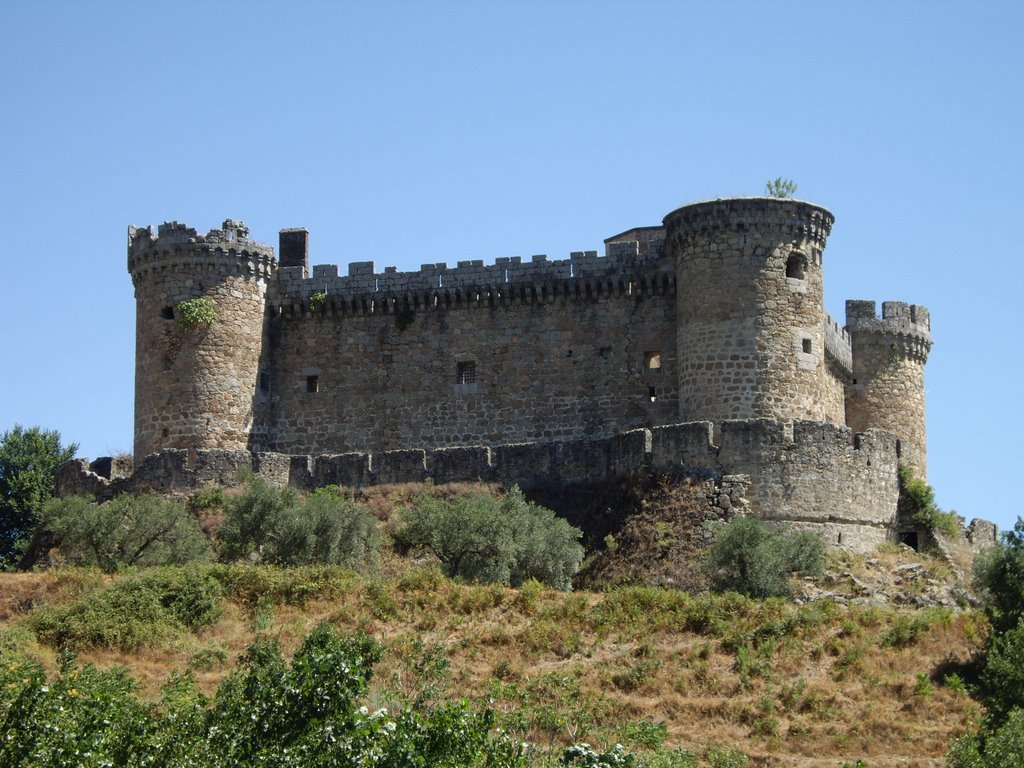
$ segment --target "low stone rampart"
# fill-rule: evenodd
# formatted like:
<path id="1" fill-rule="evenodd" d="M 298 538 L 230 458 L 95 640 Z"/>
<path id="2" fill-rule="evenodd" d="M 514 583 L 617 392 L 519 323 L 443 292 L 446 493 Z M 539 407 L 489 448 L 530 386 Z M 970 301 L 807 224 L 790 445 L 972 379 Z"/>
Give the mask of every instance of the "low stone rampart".
<path id="1" fill-rule="evenodd" d="M 105 499 L 124 491 L 183 492 L 213 483 L 229 486 L 237 484 L 244 473 L 252 473 L 274 484 L 310 489 L 326 485 L 363 486 L 383 483 L 485 481 L 530 488 L 610 479 L 648 471 L 719 478 L 738 474 L 750 477 L 745 494 L 752 515 L 822 533 L 832 545 L 865 550 L 894 535 L 898 494 L 896 437 L 875 429 L 862 434 L 824 422 L 798 421 L 790 425 L 762 419 L 720 423 L 698 422 L 629 431 L 606 439 L 500 445 L 298 456 L 221 450 L 169 450 L 148 456 L 130 473 L 106 459 L 75 459 L 58 471 L 58 495 L 88 493 Z"/>

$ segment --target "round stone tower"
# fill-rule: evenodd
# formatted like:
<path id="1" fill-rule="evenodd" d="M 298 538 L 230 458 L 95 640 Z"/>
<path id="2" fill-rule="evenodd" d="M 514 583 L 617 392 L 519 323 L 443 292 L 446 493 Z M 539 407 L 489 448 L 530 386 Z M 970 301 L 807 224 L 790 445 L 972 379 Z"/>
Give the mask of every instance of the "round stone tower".
<path id="1" fill-rule="evenodd" d="M 809 419 L 844 423 L 842 397 L 830 395 L 835 388 L 825 364 L 825 314 L 823 304 L 822 255 L 834 218 L 830 212 L 811 203 L 779 198 L 738 198 L 708 201 L 679 208 L 665 217 L 666 249 L 675 259 L 677 274 L 677 335 L 679 415 L 683 421 L 765 418 L 781 421 Z"/>
<path id="2" fill-rule="evenodd" d="M 133 280 L 137 302 L 134 453 L 136 460 L 163 449 L 249 449 L 254 425 L 260 417 L 256 407 L 265 334 L 265 299 L 268 281 L 276 267 L 273 249 L 248 239 L 248 230 L 243 223 L 229 220 L 204 236 L 177 222 L 161 224 L 155 236 L 151 228 L 128 228 L 128 268 Z"/>
<path id="3" fill-rule="evenodd" d="M 883 302 L 881 319 L 877 317 L 875 301 L 846 301 L 846 324 L 850 337 L 853 360 L 853 380 L 846 390 L 846 410 L 848 425 L 859 433 L 873 427 L 894 432 L 900 439 L 900 460 L 914 468 L 917 476 L 926 479 L 927 467 L 926 458 L 924 369 L 932 343 L 929 312 L 925 307 L 898 302 Z"/>

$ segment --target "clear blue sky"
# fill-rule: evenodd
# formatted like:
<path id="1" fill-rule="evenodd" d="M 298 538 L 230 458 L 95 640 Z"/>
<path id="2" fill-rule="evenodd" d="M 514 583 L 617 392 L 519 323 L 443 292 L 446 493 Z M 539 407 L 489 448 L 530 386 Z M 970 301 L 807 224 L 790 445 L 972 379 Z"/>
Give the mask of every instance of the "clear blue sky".
<path id="1" fill-rule="evenodd" d="M 125 264 L 126 227 L 177 219 L 205 231 L 229 217 L 246 220 L 256 238 L 274 244 L 280 227 L 307 226 L 313 263 L 361 261 L 415 270 L 422 263 L 545 253 L 562 259 L 572 250 L 600 249 L 603 238 L 633 226 L 654 224 L 681 203 L 717 196 L 761 194 L 766 180 L 783 175 L 799 182 L 798 196 L 830 208 L 837 220 L 825 256 L 827 309 L 842 320 L 846 298 L 911 301 L 931 308 L 935 343 L 927 371 L 930 479 L 943 506 L 1009 526 L 1023 510 L 1017 486 L 1021 432 L 1019 315 L 1024 299 L 1021 234 L 1024 167 L 1024 2 L 550 2 L 96 3 L 7 0 L 0 7 L 0 180 L 4 276 L 0 431 L 18 423 L 57 429 L 91 458 L 132 449 L 134 299 Z"/>

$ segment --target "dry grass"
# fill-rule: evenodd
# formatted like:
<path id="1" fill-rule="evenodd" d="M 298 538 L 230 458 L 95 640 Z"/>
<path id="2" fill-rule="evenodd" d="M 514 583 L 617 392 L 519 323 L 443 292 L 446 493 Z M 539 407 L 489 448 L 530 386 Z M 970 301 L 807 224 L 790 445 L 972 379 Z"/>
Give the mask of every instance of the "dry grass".
<path id="1" fill-rule="evenodd" d="M 376 671 L 371 703 L 382 705 L 462 696 L 482 702 L 491 700 L 508 730 L 537 744 L 555 746 L 582 739 L 601 744 L 625 739 L 629 723 L 665 723 L 668 745 L 700 749 L 711 743 L 735 745 L 755 758 L 758 765 L 837 765 L 863 757 L 871 767 L 940 765 L 951 736 L 979 717 L 980 709 L 966 694 L 945 688 L 936 677 L 949 660 L 966 661 L 984 639 L 985 623 L 975 613 L 813 603 L 801 606 L 774 601 L 754 602 L 733 596 L 697 598 L 655 588 L 633 588 L 604 593 L 559 593 L 530 584 L 520 590 L 452 583 L 432 569 L 394 560 L 387 576 L 370 578 L 334 571 L 320 573 L 321 592 L 301 604 L 286 597 L 261 596 L 252 584 L 235 593 L 216 624 L 130 655 L 103 649 L 82 650 L 80 660 L 103 666 L 124 665 L 152 697 L 172 670 L 192 669 L 205 693 L 212 693 L 250 641 L 261 635 L 277 638 L 288 653 L 315 624 L 326 620 L 346 630 L 368 632 L 381 640 L 387 650 Z M 40 603 L 72 599 L 108 581 L 96 573 L 70 570 L 31 574 L 0 574 L 0 649 L 22 651 L 54 671 L 54 651 L 35 645 L 26 620 Z"/>

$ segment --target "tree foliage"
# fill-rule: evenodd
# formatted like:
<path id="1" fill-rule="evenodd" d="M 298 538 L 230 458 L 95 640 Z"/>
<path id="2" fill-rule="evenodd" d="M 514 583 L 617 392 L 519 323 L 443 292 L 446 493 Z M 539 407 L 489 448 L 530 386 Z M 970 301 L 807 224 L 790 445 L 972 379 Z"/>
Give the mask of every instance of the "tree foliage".
<path id="1" fill-rule="evenodd" d="M 945 512 L 935 502 L 935 489 L 920 478 L 915 476 L 911 467 L 901 464 L 898 468 L 899 494 L 898 509 L 901 516 L 909 519 L 929 532 L 938 533 L 954 537 L 962 531 L 962 525 L 955 512 Z"/>
<path id="2" fill-rule="evenodd" d="M 212 299 L 205 297 L 200 297 L 181 301 L 177 306 L 177 315 L 181 326 L 187 331 L 203 328 L 207 328 L 215 322 L 217 317 L 215 304 Z"/>
<path id="3" fill-rule="evenodd" d="M 975 563 L 975 583 L 981 595 L 986 613 L 996 633 L 1005 632 L 1018 626 L 1024 617 L 1024 519 L 1018 518 L 1012 531 L 1003 532 L 1000 543 L 984 551 Z"/>
<path id="4" fill-rule="evenodd" d="M 982 659 L 978 695 L 987 708 L 987 715 L 979 731 L 967 735 L 956 742 L 946 759 L 950 768 L 1024 768 L 1024 519 L 1018 518 L 1013 530 L 1002 533 L 1001 542 L 983 553 L 976 562 L 975 578 L 992 630 Z"/>
<path id="5" fill-rule="evenodd" d="M 406 549 L 424 549 L 439 558 L 446 575 L 480 583 L 498 583 L 518 586 L 530 579 L 561 589 L 570 589 L 572 576 L 579 570 L 584 551 L 579 542 L 581 532 L 550 510 L 527 500 L 518 487 L 514 487 L 500 500 L 484 494 L 445 499 L 425 495 L 417 498 L 412 506 L 404 511 L 404 523 L 396 534 L 396 541 Z"/>
<path id="6" fill-rule="evenodd" d="M 128 651 L 176 637 L 185 629 L 193 629 L 210 624 L 220 616 L 223 587 L 204 569 L 154 568 L 145 570 L 104 587 L 87 592 L 71 602 L 42 606 L 33 614 L 31 625 L 40 640 L 57 648 L 115 648 Z"/>
<path id="7" fill-rule="evenodd" d="M 813 533 L 802 531 L 788 532 L 755 518 L 739 517 L 716 530 L 711 546 L 705 554 L 703 565 L 711 581 L 712 589 L 718 591 L 734 591 L 751 597 L 760 598 L 776 596 L 785 597 L 791 594 L 790 577 L 795 574 L 820 576 L 823 572 L 825 545 L 821 538 Z"/>
<path id="8" fill-rule="evenodd" d="M 168 565 L 210 560 L 211 548 L 195 517 L 188 512 L 182 503 L 147 494 L 123 494 L 101 505 L 85 496 L 52 499 L 46 503 L 42 518 L 43 525 L 55 537 L 62 555 L 68 562 L 77 565 L 97 566 L 109 573 L 128 566 Z"/>
<path id="9" fill-rule="evenodd" d="M 526 768 L 522 745 L 492 732 L 493 714 L 488 710 L 474 711 L 462 704 L 442 706 L 425 712 L 371 710 L 360 705 L 380 651 L 378 644 L 364 636 L 345 637 L 323 624 L 307 637 L 289 665 L 274 642 L 260 640 L 249 647 L 238 668 L 221 684 L 211 704 L 199 692 L 189 676 L 174 676 L 165 687 L 160 705 L 146 704 L 135 695 L 133 682 L 118 670 L 99 671 L 90 666 L 79 667 L 67 656 L 59 674 L 49 681 L 39 667 L 0 658 L 0 764 L 8 768 L 47 768 L 117 766 L 124 768 L 250 768 L 362 766 L 380 768 Z"/>
<path id="10" fill-rule="evenodd" d="M 377 564 L 380 541 L 376 520 L 368 509 L 341 495 L 337 487 L 319 489 L 305 499 L 292 488 L 274 488 L 258 477 L 251 477 L 242 494 L 225 502 L 224 520 L 218 531 L 218 547 L 221 560 L 228 562 L 247 560 L 280 565 L 334 564 L 357 569 L 371 568 Z"/>
<path id="11" fill-rule="evenodd" d="M 62 446 L 59 432 L 32 427 L 27 429 L 17 425 L 0 436 L 0 565 L 11 565 L 25 548 L 39 522 L 44 503 L 53 495 L 55 488 L 55 474 L 58 467 L 73 457 L 78 447 L 76 443 Z"/>
<path id="12" fill-rule="evenodd" d="M 781 177 L 777 178 L 766 183 L 766 195 L 778 198 L 792 198 L 798 188 L 796 183 L 789 179 L 785 179 Z"/>

